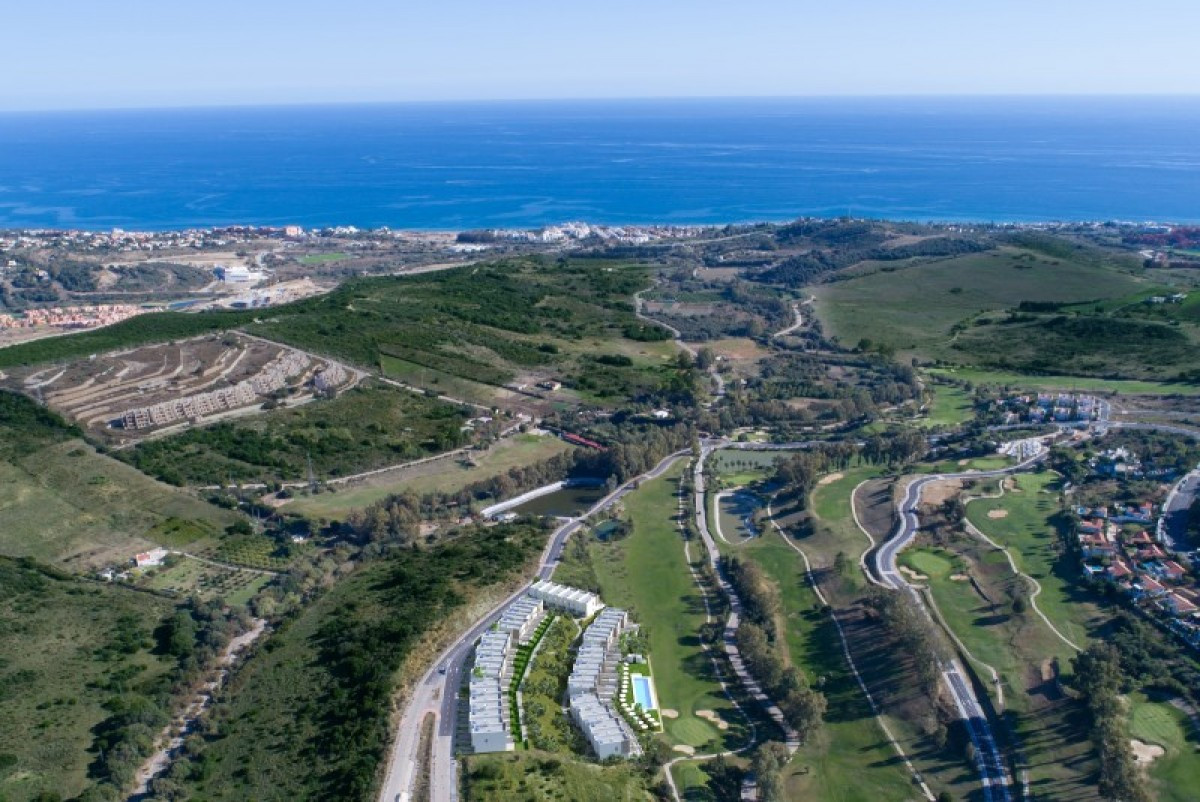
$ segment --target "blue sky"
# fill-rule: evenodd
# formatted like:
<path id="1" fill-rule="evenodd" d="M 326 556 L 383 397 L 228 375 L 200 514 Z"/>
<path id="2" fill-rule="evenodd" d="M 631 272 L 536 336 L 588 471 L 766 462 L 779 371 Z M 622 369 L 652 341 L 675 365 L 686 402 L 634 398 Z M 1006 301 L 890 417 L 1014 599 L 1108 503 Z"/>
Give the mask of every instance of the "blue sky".
<path id="1" fill-rule="evenodd" d="M 1171 94 L 1200 92 L 1200 60 L 1193 55 L 1200 8 L 1197 0 L 992 0 L 726 0 L 581 2 L 574 0 L 345 0 L 338 2 L 255 0 L 13 0 L 0 17 L 4 31 L 0 52 L 0 109 L 19 109 L 413 100 L 698 96 L 973 94 Z"/>

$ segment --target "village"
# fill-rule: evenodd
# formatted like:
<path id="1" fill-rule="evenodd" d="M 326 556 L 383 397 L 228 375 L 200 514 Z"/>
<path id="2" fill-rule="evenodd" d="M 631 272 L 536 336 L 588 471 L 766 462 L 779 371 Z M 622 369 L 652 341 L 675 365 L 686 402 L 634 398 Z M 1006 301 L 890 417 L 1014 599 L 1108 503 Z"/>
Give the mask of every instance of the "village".
<path id="1" fill-rule="evenodd" d="M 1200 649 L 1200 585 L 1193 570 L 1194 552 L 1181 550 L 1167 531 L 1168 506 L 1174 493 L 1167 492 L 1167 503 L 1157 504 L 1148 498 L 1132 501 L 1116 501 L 1106 504 L 1075 505 L 1072 509 L 1076 523 L 1077 541 L 1085 574 L 1090 580 L 1112 586 L 1125 598 L 1192 646 Z M 1095 477 L 1105 480 L 1117 479 L 1143 487 L 1145 480 L 1153 480 L 1152 486 L 1175 480 L 1178 472 L 1170 468 L 1143 464 L 1129 448 L 1117 447 L 1104 450 L 1089 460 L 1089 467 Z"/>

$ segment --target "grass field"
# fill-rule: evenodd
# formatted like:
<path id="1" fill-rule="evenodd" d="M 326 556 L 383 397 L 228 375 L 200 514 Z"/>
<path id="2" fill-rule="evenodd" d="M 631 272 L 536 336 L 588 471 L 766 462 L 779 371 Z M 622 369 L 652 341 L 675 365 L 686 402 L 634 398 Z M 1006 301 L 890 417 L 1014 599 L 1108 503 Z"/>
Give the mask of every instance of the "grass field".
<path id="1" fill-rule="evenodd" d="M 1141 694 L 1131 696 L 1130 736 L 1163 747 L 1167 753 L 1156 759 L 1148 771 L 1152 788 L 1158 802 L 1184 802 L 1195 798 L 1195 789 L 1200 786 L 1200 755 L 1197 751 L 1197 737 L 1187 716 L 1167 703 L 1151 701 Z"/>
<path id="2" fill-rule="evenodd" d="M 625 508 L 634 532 L 624 539 L 610 543 L 593 542 L 590 546 L 592 562 L 606 603 L 629 609 L 648 634 L 660 707 L 679 712 L 676 718 L 665 717 L 666 733 L 673 743 L 689 745 L 702 750 L 736 748 L 746 741 L 745 725 L 722 692 L 698 636 L 705 617 L 702 601 L 684 558 L 683 543 L 675 518 L 678 508 L 675 492 L 682 469 L 682 462 L 663 477 L 646 483 L 626 498 Z M 723 732 L 695 713 L 702 710 L 713 710 L 731 725 Z M 702 546 L 698 543 L 692 545 L 692 559 L 699 562 Z"/>
<path id="3" fill-rule="evenodd" d="M 497 442 L 485 452 L 472 452 L 473 465 L 468 465 L 461 459 L 450 458 L 376 476 L 337 491 L 298 497 L 283 507 L 287 511 L 318 518 L 338 520 L 353 510 L 362 508 L 391 494 L 409 491 L 420 494 L 436 491 L 452 493 L 469 484 L 494 477 L 514 467 L 535 463 L 569 450 L 570 446 L 557 437 L 519 434 Z"/>
<path id="4" fill-rule="evenodd" d="M 129 560 L 137 552 L 158 543 L 170 546 L 201 542 L 220 534 L 223 528 L 237 519 L 236 514 L 216 507 L 176 489 L 153 480 L 129 466 L 98 453 L 80 440 L 68 440 L 8 461 L 0 461 L 0 555 L 27 556 L 79 570 Z"/>
<path id="5" fill-rule="evenodd" d="M 647 778 L 632 764 L 619 762 L 612 765 L 600 765 L 566 759 L 559 755 L 532 751 L 471 756 L 465 758 L 463 771 L 468 783 L 468 792 L 463 798 L 472 802 L 507 802 L 518 799 L 533 802 L 549 802 L 556 800 L 575 802 L 643 802 L 648 799 Z"/>
<path id="6" fill-rule="evenodd" d="M 102 706 L 115 694 L 145 693 L 174 665 L 174 658 L 154 654 L 152 632 L 174 607 L 167 599 L 117 586 L 51 575 L 0 557 L 0 797 L 17 802 L 34 799 L 42 791 L 72 798 L 87 786 L 87 769 L 92 760 L 93 728 L 111 714 Z"/>
<path id="7" fill-rule="evenodd" d="M 933 398 L 929 405 L 925 417 L 919 422 L 926 426 L 955 426 L 970 421 L 974 416 L 974 400 L 971 394 L 958 386 L 945 384 L 933 384 L 929 386 L 933 393 Z"/>
<path id="8" fill-rule="evenodd" d="M 1043 590 L 1037 600 L 1039 606 L 1055 625 L 1077 644 L 1085 644 L 1091 630 L 1105 618 L 1095 605 L 1093 597 L 1083 587 L 1079 579 L 1080 569 L 1071 554 L 1063 552 L 1054 518 L 1059 513 L 1058 492 L 1060 476 L 1050 472 L 1018 474 L 1015 478 L 1017 492 L 1007 492 L 1002 498 L 973 500 L 967 504 L 968 519 L 979 529 L 1010 550 L 1019 568 L 1041 583 Z M 1005 510 L 1008 516 L 1001 518 L 988 518 L 988 511 Z"/>
<path id="9" fill-rule="evenodd" d="M 1049 672 L 1068 673 L 1075 650 L 1060 640 L 1032 610 L 1017 615 L 1012 609 L 1012 599 L 1025 589 L 1025 581 L 1013 575 L 1002 553 L 967 542 L 962 543 L 967 560 L 953 552 L 918 549 L 905 551 L 900 561 L 922 574 L 947 625 L 966 647 L 972 657 L 997 670 L 1003 682 L 1005 715 L 1021 742 L 1027 760 L 1031 788 L 1039 798 L 1083 799 L 1093 793 L 1098 762 L 1088 734 L 1084 706 L 1060 693 Z M 976 663 L 975 668 L 986 681 L 991 672 Z M 992 689 L 993 701 L 1000 710 L 999 695 Z"/>
<path id="10" fill-rule="evenodd" d="M 909 777 L 886 741 L 845 661 L 834 626 L 803 577 L 803 564 L 799 555 L 774 533 L 745 545 L 739 552 L 739 557 L 757 561 L 779 587 L 784 605 L 786 650 L 792 663 L 803 670 L 811 682 L 824 677 L 823 691 L 829 704 L 822 730 L 794 756 L 786 776 L 787 799 L 833 800 L 837 802 L 872 802 L 915 798 Z"/>
<path id="11" fill-rule="evenodd" d="M 724 484 L 735 486 L 743 486 L 768 477 L 773 473 L 775 465 L 787 456 L 778 452 L 725 449 L 716 451 L 711 458 L 711 465 Z"/>
<path id="12" fill-rule="evenodd" d="M 892 271 L 880 271 L 811 288 L 817 298 L 816 311 L 830 332 L 850 347 L 863 338 L 893 345 L 899 354 L 961 359 L 961 355 L 949 350 L 952 326 L 986 312 L 1014 308 L 1022 302 L 1073 302 L 1122 296 L 1139 290 L 1139 280 L 1130 274 L 1104 267 L 1050 258 L 1021 249 L 1006 247 L 991 251 L 925 263 Z"/>
<path id="13" fill-rule="evenodd" d="M 1008 386 L 1014 388 L 1040 391 L 1057 390 L 1067 390 L 1091 392 L 1111 392 L 1127 395 L 1169 395 L 1174 394 L 1193 395 L 1200 394 L 1200 386 L 1166 382 L 1127 380 L 1113 380 L 1061 375 L 1027 375 L 1011 372 L 959 368 L 951 369 L 933 368 L 928 371 L 934 375 L 943 375 L 978 385 Z"/>
<path id="14" fill-rule="evenodd" d="M 332 252 L 328 253 L 308 254 L 303 256 L 298 260 L 301 264 L 308 265 L 321 264 L 345 260 L 349 258 L 349 254 L 342 252 Z"/>

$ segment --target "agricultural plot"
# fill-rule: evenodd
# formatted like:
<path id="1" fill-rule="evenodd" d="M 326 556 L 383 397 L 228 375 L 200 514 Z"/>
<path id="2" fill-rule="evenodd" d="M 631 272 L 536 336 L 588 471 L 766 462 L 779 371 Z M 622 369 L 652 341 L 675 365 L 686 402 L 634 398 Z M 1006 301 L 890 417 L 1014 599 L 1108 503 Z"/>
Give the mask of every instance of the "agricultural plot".
<path id="1" fill-rule="evenodd" d="M 216 565 L 187 557 L 180 556 L 173 559 L 170 564 L 149 572 L 138 582 L 139 586 L 172 593 L 182 598 L 195 596 L 205 600 L 219 598 L 231 605 L 246 604 L 272 577 L 248 571 Z"/>

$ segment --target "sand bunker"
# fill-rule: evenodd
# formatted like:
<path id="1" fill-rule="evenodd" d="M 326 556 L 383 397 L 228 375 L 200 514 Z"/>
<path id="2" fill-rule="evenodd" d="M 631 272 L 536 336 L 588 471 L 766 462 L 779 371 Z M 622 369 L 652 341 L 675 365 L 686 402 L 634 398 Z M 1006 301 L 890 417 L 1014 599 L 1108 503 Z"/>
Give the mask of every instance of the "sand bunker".
<path id="1" fill-rule="evenodd" d="M 1139 765 L 1148 765 L 1154 762 L 1154 760 L 1165 754 L 1165 749 L 1157 744 L 1148 744 L 1137 739 L 1131 739 L 1130 743 L 1134 754 L 1135 763 Z"/>
<path id="2" fill-rule="evenodd" d="M 899 566 L 899 571 L 910 579 L 919 581 L 928 580 L 929 577 L 905 566 Z"/>
<path id="3" fill-rule="evenodd" d="M 688 745 L 679 744 L 673 746 L 673 750 L 689 757 L 695 755 L 695 747 Z"/>
<path id="4" fill-rule="evenodd" d="M 671 709 L 661 709 L 659 712 L 662 717 L 668 719 L 674 719 L 678 718 L 679 714 L 677 710 Z"/>
<path id="5" fill-rule="evenodd" d="M 713 710 L 696 710 L 696 716 L 710 722 L 720 730 L 727 730 L 729 726 L 728 722 L 724 721 Z"/>
<path id="6" fill-rule="evenodd" d="M 987 512 L 987 517 L 991 519 L 1000 519 L 1008 517 L 1009 511 L 1005 509 L 994 509 Z"/>
<path id="7" fill-rule="evenodd" d="M 818 486 L 825 486 L 844 478 L 844 474 L 840 472 L 835 472 L 822 477 L 817 483 Z"/>
<path id="8" fill-rule="evenodd" d="M 959 573 L 961 574 L 954 574 L 949 577 L 950 581 L 960 582 L 964 582 L 969 581 L 969 577 L 967 575 Z"/>

